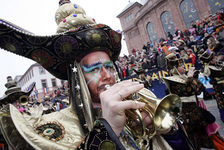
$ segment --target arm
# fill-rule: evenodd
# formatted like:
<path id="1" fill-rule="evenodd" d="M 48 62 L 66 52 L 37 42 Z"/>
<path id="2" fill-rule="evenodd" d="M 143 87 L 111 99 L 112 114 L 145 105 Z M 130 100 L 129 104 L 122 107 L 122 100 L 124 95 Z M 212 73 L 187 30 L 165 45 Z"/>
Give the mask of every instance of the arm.
<path id="1" fill-rule="evenodd" d="M 131 94 L 136 92 L 144 87 L 144 85 L 143 84 L 139 84 L 139 82 L 133 82 L 129 80 L 128 80 L 121 82 L 114 85 L 107 90 L 102 93 L 101 93 L 100 97 L 102 108 L 102 115 L 104 119 L 108 122 L 117 136 L 119 136 L 124 127 L 126 121 L 125 110 L 128 109 L 137 109 L 142 108 L 145 104 L 140 102 L 136 102 L 132 100 L 127 100 L 123 101 L 123 99 L 124 99 Z"/>
<path id="2" fill-rule="evenodd" d="M 164 139 L 168 142 L 173 149 L 190 150 L 190 144 L 192 147 L 191 143 L 188 138 L 180 122 L 176 124 L 176 127 L 172 128 L 170 132 L 166 134 L 163 135 Z"/>
<path id="3" fill-rule="evenodd" d="M 119 140 L 120 133 L 121 133 L 124 127 L 126 120 L 125 112 L 123 112 L 127 109 L 132 109 L 130 108 L 136 109 L 140 108 L 144 106 L 144 103 L 137 103 L 131 100 L 128 100 L 122 101 L 124 98 L 137 91 L 144 87 L 143 86 L 143 85 L 137 82 L 127 81 L 127 80 L 116 84 L 112 86 L 107 90 L 101 93 L 100 96 L 101 103 L 102 109 L 102 118 L 95 121 L 94 126 L 94 128 L 87 135 L 82 142 L 77 148 L 78 149 L 96 149 L 101 148 L 106 149 L 110 148 L 115 149 L 125 149 Z"/>

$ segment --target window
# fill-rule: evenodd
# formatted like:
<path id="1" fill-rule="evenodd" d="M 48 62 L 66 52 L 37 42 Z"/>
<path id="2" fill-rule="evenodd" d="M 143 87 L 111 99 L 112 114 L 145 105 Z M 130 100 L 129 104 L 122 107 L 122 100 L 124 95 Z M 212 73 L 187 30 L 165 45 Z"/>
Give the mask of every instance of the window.
<path id="1" fill-rule="evenodd" d="M 210 6 L 213 14 L 214 13 L 215 13 L 219 10 L 223 9 L 224 5 L 224 1 L 222 0 L 208 0 Z"/>
<path id="2" fill-rule="evenodd" d="M 41 74 L 45 74 L 45 69 L 43 67 L 39 67 L 39 73 Z"/>
<path id="3" fill-rule="evenodd" d="M 157 36 L 156 31 L 154 27 L 154 24 L 151 22 L 149 22 L 147 26 L 147 29 L 149 37 L 151 41 L 157 41 Z"/>
<path id="4" fill-rule="evenodd" d="M 51 79 L 52 85 L 52 87 L 56 87 L 57 86 L 56 81 L 56 79 Z"/>
<path id="5" fill-rule="evenodd" d="M 133 18 L 133 14 L 128 15 L 125 19 L 126 23 L 130 22 Z"/>
<path id="6" fill-rule="evenodd" d="M 46 79 L 42 79 L 44 80 L 41 80 L 42 86 L 43 88 L 47 88 L 47 83 Z"/>
<path id="7" fill-rule="evenodd" d="M 169 32 L 172 34 L 174 34 L 175 30 L 175 27 L 173 22 L 172 19 L 170 12 L 166 11 L 164 12 L 163 12 L 161 16 L 161 20 L 164 30 L 167 36 L 168 31 Z"/>
<path id="8" fill-rule="evenodd" d="M 191 27 L 191 22 L 194 22 L 199 19 L 198 14 L 196 10 L 195 6 L 192 0 L 183 0 L 180 5 L 180 9 L 182 13 L 184 20 L 185 23 L 188 29 L 189 28 Z"/>

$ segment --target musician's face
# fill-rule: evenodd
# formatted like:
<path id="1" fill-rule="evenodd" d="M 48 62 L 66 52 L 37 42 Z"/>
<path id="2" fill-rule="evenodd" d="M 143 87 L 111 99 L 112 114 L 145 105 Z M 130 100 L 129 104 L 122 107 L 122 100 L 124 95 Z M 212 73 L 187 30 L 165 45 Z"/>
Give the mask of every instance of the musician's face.
<path id="1" fill-rule="evenodd" d="M 179 65 L 177 69 L 180 74 L 184 74 L 186 71 L 184 65 L 181 65 L 180 67 Z"/>
<path id="2" fill-rule="evenodd" d="M 93 102 L 99 103 L 100 101 L 99 97 L 100 93 L 104 91 L 105 89 L 105 85 L 109 84 L 110 85 L 116 84 L 115 83 L 115 78 L 114 73 L 115 71 L 113 67 L 113 63 L 112 62 L 107 54 L 107 53 L 100 51 L 95 51 L 97 52 L 93 52 L 87 55 L 81 60 L 81 64 L 84 76 L 90 92 L 92 99 Z"/>

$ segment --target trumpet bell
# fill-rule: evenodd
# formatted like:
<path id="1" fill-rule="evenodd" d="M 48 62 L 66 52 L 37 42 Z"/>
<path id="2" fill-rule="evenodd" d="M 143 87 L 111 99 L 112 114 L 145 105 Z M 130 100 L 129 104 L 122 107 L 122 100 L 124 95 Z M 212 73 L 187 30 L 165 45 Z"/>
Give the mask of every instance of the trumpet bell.
<path id="1" fill-rule="evenodd" d="M 136 137 L 145 137 L 146 135 L 150 138 L 154 136 L 155 135 L 157 131 L 165 131 L 171 128 L 178 117 L 180 115 L 181 111 L 182 104 L 180 99 L 179 96 L 178 96 L 174 94 L 170 94 L 166 96 L 162 99 L 160 99 L 153 97 L 149 96 L 151 91 L 147 90 L 141 90 L 137 93 L 138 97 L 137 101 L 139 101 L 145 103 L 145 105 L 142 109 L 132 110 L 134 109 L 126 110 L 126 113 L 125 111 L 127 117 L 126 126 Z M 146 126 L 142 118 L 141 112 L 145 112 L 152 120 L 153 121 L 152 125 L 154 125 L 150 128 L 146 128 Z M 132 99 L 135 100 L 137 99 Z"/>
<path id="2" fill-rule="evenodd" d="M 173 125 L 176 120 L 176 119 L 180 114 L 182 106 L 181 100 L 180 100 L 179 96 L 178 96 L 174 94 L 170 94 L 166 96 L 159 102 L 159 103 L 155 111 L 154 119 L 154 123 L 157 131 L 163 131 L 168 129 Z"/>
<path id="3" fill-rule="evenodd" d="M 28 96 L 27 95 L 23 95 L 19 97 L 19 102 L 21 105 L 25 105 L 28 104 Z"/>

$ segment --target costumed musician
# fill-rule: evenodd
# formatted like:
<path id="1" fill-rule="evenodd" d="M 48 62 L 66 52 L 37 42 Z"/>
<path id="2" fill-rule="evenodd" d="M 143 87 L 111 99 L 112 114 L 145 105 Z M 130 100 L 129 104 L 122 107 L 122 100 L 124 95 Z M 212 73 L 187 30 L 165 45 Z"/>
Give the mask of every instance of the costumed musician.
<path id="1" fill-rule="evenodd" d="M 163 78 L 164 81 L 168 89 L 168 92 L 177 94 L 181 98 L 182 104 L 182 114 L 181 118 L 183 121 L 183 126 L 190 141 L 189 142 L 195 149 L 199 149 L 203 147 L 208 148 L 213 148 L 215 147 L 213 139 L 210 135 L 209 137 L 206 129 L 209 124 L 215 124 L 213 131 L 216 132 L 220 128 L 215 122 L 215 117 L 208 111 L 200 107 L 199 104 L 197 97 L 201 92 L 205 90 L 205 88 L 201 82 L 197 79 L 198 73 L 199 72 L 196 72 L 194 67 L 189 68 L 189 71 L 187 72 L 184 65 L 184 61 L 183 60 L 178 58 L 175 54 L 172 53 L 166 56 L 167 60 L 167 68 L 170 76 L 166 77 Z"/>
<path id="2" fill-rule="evenodd" d="M 27 32 L 21 28 L 1 19 L 0 22 L 0 47 L 6 50 L 33 60 L 39 63 L 52 74 L 61 79 L 68 80 L 70 89 L 69 102 L 69 106 L 61 111 L 45 114 L 35 112 L 35 110 L 30 112 L 31 116 L 25 116 L 18 111 L 14 106 L 10 105 L 10 116 L 7 121 L 11 124 L 10 128 L 7 127 L 3 128 L 7 142 L 12 149 L 52 149 L 56 150 L 71 149 L 149 149 L 180 149 L 180 147 L 189 148 L 179 130 L 174 130 L 172 125 L 159 131 L 154 130 L 153 118 L 142 111 L 140 115 L 148 132 L 149 132 L 153 125 L 153 136 L 149 138 L 149 135 L 143 135 L 148 138 L 139 138 L 131 132 L 125 125 L 128 119 L 126 115 L 126 110 L 143 108 L 146 104 L 142 102 L 128 99 L 124 100 L 134 93 L 142 90 L 145 91 L 144 86 L 138 82 L 133 82 L 129 80 L 120 82 L 114 64 L 120 54 L 121 46 L 121 34 L 113 30 L 109 26 L 102 24 L 96 24 L 94 20 L 86 15 L 82 7 L 76 4 L 72 4 L 69 0 L 60 0 L 60 6 L 56 13 L 56 21 L 58 25 L 57 34 L 52 36 L 36 36 Z M 147 96 L 156 97 L 153 93 L 146 89 Z M 173 95 L 176 99 L 172 101 L 180 104 L 178 96 Z M 166 140 L 162 137 L 166 134 Z M 21 139 L 20 143 L 15 139 Z M 177 112 L 171 112 L 170 114 L 179 113 Z M 12 134 L 9 129 L 14 131 Z"/>
<path id="3" fill-rule="evenodd" d="M 148 89 L 148 88 L 152 87 L 152 80 L 151 76 L 147 75 L 145 75 L 145 69 L 141 68 L 143 67 L 138 67 L 137 69 L 133 68 L 134 71 L 137 75 L 137 77 L 132 79 L 133 81 L 137 81 L 142 84 L 144 84 L 144 87 Z"/>
<path id="4" fill-rule="evenodd" d="M 198 53 L 199 58 L 203 65 L 204 69 L 204 75 L 209 77 L 210 79 L 210 84 L 214 85 L 213 86 L 214 91 L 216 100 L 217 101 L 217 105 L 220 113 L 220 117 L 223 122 L 224 122 L 224 93 L 223 95 L 224 87 L 224 48 L 220 48 L 215 51 L 211 51 L 210 49 L 201 49 Z"/>

